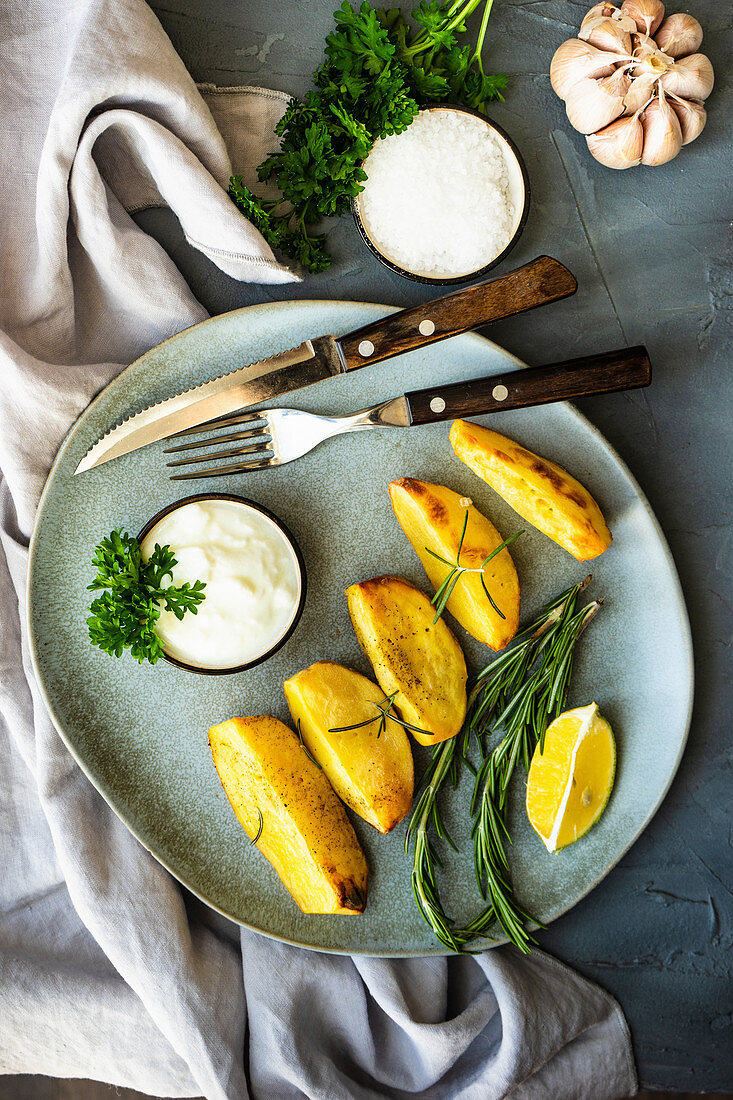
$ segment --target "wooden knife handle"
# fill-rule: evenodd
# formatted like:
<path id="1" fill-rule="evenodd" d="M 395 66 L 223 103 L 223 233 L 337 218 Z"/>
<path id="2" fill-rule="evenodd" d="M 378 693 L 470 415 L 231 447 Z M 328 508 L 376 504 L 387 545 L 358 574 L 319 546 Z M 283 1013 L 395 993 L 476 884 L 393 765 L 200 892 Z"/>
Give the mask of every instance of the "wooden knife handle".
<path id="1" fill-rule="evenodd" d="M 574 277 L 559 261 L 542 255 L 511 273 L 489 282 L 479 284 L 413 308 L 405 309 L 363 327 L 337 340 L 347 371 L 428 345 L 466 331 L 572 295 L 578 287 Z"/>
<path id="2" fill-rule="evenodd" d="M 559 401 L 647 386 L 651 380 L 651 364 L 645 347 L 639 346 L 593 356 L 583 357 L 547 366 L 514 371 L 503 374 L 405 394 L 409 407 L 412 424 L 423 424 L 510 409 L 516 409 Z"/>

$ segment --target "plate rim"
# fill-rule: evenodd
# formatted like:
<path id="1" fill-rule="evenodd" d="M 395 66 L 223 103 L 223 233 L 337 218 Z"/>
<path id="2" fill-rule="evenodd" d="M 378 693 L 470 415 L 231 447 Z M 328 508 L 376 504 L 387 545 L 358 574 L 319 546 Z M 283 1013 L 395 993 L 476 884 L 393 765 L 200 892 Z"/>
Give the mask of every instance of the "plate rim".
<path id="1" fill-rule="evenodd" d="M 372 309 L 381 316 L 396 312 L 401 308 L 384 304 L 354 300 L 305 298 L 255 303 L 208 317 L 178 331 L 152 347 L 117 373 L 92 399 L 72 422 L 61 443 L 50 468 L 37 505 L 28 550 L 25 620 L 32 668 L 39 692 L 56 731 L 80 769 L 108 806 L 143 848 L 178 882 L 208 907 L 239 926 L 289 945 L 323 953 L 350 956 L 388 958 L 446 957 L 454 954 L 436 941 L 435 949 L 419 951 L 397 950 L 380 952 L 326 947 L 307 943 L 265 930 L 240 919 L 199 892 L 160 855 L 149 846 L 120 809 L 110 801 L 101 781 L 97 780 L 80 756 L 66 733 L 45 688 L 38 657 L 38 646 L 32 620 L 31 579 L 37 547 L 40 522 L 54 472 L 62 460 L 78 425 L 103 398 L 109 388 L 156 350 L 177 340 L 192 331 L 218 322 L 221 318 L 244 314 L 264 308 L 278 310 L 294 306 L 342 306 Z M 676 563 L 660 523 L 639 483 L 625 461 L 597 427 L 569 401 L 556 402 L 565 408 L 600 442 L 628 479 L 649 518 L 671 575 L 676 608 L 681 626 L 682 655 L 688 674 L 688 687 L 683 733 L 669 776 L 655 803 L 618 854 L 601 868 L 593 880 L 572 902 L 558 911 L 548 922 L 548 926 L 566 914 L 594 890 L 636 843 L 662 805 L 676 776 L 687 745 L 693 714 L 695 690 L 695 664 L 690 620 Z M 471 331 L 457 335 L 492 346 L 515 361 L 518 370 L 528 368 L 525 362 L 484 335 Z M 507 943 L 505 935 L 485 939 L 483 951 Z"/>

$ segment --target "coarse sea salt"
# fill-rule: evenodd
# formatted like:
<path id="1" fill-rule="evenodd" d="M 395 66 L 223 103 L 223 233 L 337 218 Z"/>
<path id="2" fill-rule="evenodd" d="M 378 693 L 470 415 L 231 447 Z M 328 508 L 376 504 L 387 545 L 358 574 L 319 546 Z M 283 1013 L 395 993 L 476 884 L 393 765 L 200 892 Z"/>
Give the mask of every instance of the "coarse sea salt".
<path id="1" fill-rule="evenodd" d="M 475 272 L 494 260 L 510 242 L 514 229 L 515 210 L 510 193 L 507 165 L 500 143 L 484 120 L 457 110 L 448 108 L 422 110 L 403 133 L 378 140 L 363 165 L 368 178 L 358 199 L 358 213 L 368 237 L 381 254 L 410 273 L 430 277 L 458 277 Z"/>

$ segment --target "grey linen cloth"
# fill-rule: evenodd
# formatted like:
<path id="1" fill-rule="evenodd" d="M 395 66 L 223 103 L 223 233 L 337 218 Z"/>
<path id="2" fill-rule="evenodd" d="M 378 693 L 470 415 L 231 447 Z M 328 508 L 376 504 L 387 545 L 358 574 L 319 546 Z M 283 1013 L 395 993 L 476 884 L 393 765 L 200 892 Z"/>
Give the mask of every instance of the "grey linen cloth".
<path id="1" fill-rule="evenodd" d="M 128 212 L 162 202 L 176 211 L 188 241 L 235 278 L 267 284 L 294 279 L 224 194 L 231 161 L 248 174 L 264 153 L 287 96 L 255 89 L 198 92 L 152 13 L 141 0 L 0 0 L 0 105 L 2 182 L 0 201 L 0 868 L 0 1071 L 98 1079 L 160 1096 L 224 1099 L 394 1097 L 615 1099 L 635 1091 L 635 1074 L 624 1016 L 609 995 L 539 951 L 525 959 L 506 947 L 472 958 L 393 960 L 328 956 L 283 945 L 225 922 L 189 896 L 127 831 L 74 763 L 46 713 L 31 671 L 24 625 L 27 546 L 42 485 L 62 436 L 90 398 L 126 364 L 155 343 L 206 316 L 171 260 L 133 221 Z"/>

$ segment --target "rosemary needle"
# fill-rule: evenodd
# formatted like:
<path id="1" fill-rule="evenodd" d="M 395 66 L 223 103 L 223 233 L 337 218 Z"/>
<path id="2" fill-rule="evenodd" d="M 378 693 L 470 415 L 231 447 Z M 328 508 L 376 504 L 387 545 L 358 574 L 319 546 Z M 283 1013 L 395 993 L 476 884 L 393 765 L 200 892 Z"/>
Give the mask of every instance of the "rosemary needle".
<path id="1" fill-rule="evenodd" d="M 509 782 L 520 759 L 527 768 L 536 744 L 542 745 L 548 723 L 563 709 L 569 688 L 576 643 L 601 606 L 600 600 L 577 610 L 578 599 L 590 580 L 589 576 L 545 605 L 531 625 L 518 635 L 513 645 L 473 677 L 465 725 L 457 737 L 436 747 L 426 773 L 422 792 L 413 810 L 406 834 L 406 851 L 414 840 L 412 883 L 419 909 L 439 940 L 453 951 L 465 952 L 471 941 L 490 932 L 491 927 L 497 922 L 508 939 L 524 952 L 529 952 L 534 941 L 526 926 L 534 919 L 517 904 L 511 884 L 506 844 L 511 842 L 506 819 Z M 464 927 L 456 927 L 445 912 L 440 899 L 435 867 L 441 863 L 428 833 L 433 828 L 438 838 L 457 848 L 444 826 L 437 802 L 440 789 L 449 776 L 456 785 L 461 764 L 466 763 L 473 737 L 483 758 L 475 776 L 471 807 L 475 873 L 479 890 L 486 903 L 484 909 Z M 496 730 L 504 731 L 499 740 L 487 750 L 486 739 Z"/>
<path id="2" fill-rule="evenodd" d="M 524 531 L 518 531 L 506 539 L 485 557 L 480 566 L 474 568 L 460 565 L 460 559 L 468 523 L 469 513 L 467 508 L 457 551 L 455 562 L 451 562 L 426 546 L 425 551 L 450 569 L 436 591 L 430 603 L 437 608 L 433 622 L 437 623 L 445 608 L 459 580 L 466 574 L 479 574 L 482 586 L 491 606 L 502 619 L 506 617 L 494 600 L 486 584 L 483 571 L 486 565 L 503 550 L 516 540 Z"/>
<path id="3" fill-rule="evenodd" d="M 444 782 L 452 773 L 457 781 L 456 752 L 458 742 L 456 737 L 434 746 L 431 760 L 424 776 L 422 790 L 412 812 L 405 836 L 405 852 L 409 851 L 410 842 L 414 841 L 413 869 L 411 876 L 413 894 L 424 919 L 431 927 L 438 940 L 451 950 L 457 952 L 463 951 L 466 941 L 455 933 L 452 922 L 443 909 L 438 889 L 435 870 L 436 864 L 442 865 L 429 836 L 431 825 L 439 838 L 445 841 L 457 852 L 456 846 L 445 826 L 437 804 L 437 795 Z"/>
<path id="4" fill-rule="evenodd" d="M 395 700 L 399 692 L 399 688 L 390 695 L 385 694 L 382 700 L 374 703 L 378 713 L 372 717 L 353 724 L 342 727 L 329 728 L 329 733 L 346 732 L 371 725 L 375 722 L 379 722 L 377 738 L 385 731 L 387 718 L 391 719 L 412 732 L 429 736 L 429 732 L 415 726 L 403 719 L 395 708 Z"/>
<path id="5" fill-rule="evenodd" d="M 263 816 L 261 811 L 258 807 L 259 824 L 257 832 L 250 842 L 250 846 L 254 846 L 260 838 L 262 834 L 264 822 Z"/>
<path id="6" fill-rule="evenodd" d="M 306 745 L 303 739 L 301 725 L 301 720 L 299 717 L 296 723 L 297 731 L 301 747 L 310 761 L 320 770 L 323 770 L 317 759 L 312 754 Z"/>

